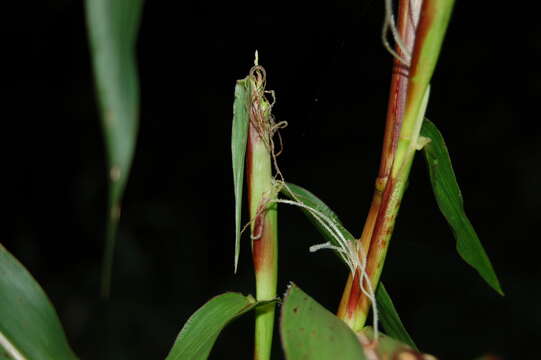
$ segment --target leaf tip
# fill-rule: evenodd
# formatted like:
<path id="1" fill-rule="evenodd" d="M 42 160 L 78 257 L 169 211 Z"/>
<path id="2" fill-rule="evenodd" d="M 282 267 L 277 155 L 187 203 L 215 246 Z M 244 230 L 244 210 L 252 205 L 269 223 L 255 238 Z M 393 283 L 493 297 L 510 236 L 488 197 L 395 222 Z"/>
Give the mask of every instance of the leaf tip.
<path id="1" fill-rule="evenodd" d="M 501 285 L 498 280 L 497 280 L 495 285 L 493 287 L 496 292 L 501 296 L 505 296 L 505 294 L 501 286 Z"/>

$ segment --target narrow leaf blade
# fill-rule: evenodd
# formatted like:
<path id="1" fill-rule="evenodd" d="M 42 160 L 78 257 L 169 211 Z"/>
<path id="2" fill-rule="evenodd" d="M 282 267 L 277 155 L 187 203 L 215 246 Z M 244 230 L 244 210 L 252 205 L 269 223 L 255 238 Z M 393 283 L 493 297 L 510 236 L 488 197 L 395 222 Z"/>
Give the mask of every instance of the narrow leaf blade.
<path id="1" fill-rule="evenodd" d="M 442 135 L 433 123 L 426 118 L 420 134 L 432 140 L 423 148 L 428 167 L 433 190 L 440 210 L 452 229 L 456 242 L 457 251 L 464 261 L 477 270 L 480 275 L 494 290 L 503 296 L 503 292 L 498 279 L 491 263 L 475 231 L 464 210 L 462 196 L 452 166 L 449 154 Z"/>
<path id="2" fill-rule="evenodd" d="M 312 193 L 306 189 L 300 186 L 288 182 L 281 190 L 281 193 L 292 200 L 297 200 L 323 214 L 334 221 L 344 238 L 350 241 L 356 241 L 355 237 L 345 228 L 338 217 L 325 203 Z M 321 224 L 314 216 L 314 215 L 307 210 L 303 208 L 303 212 L 323 236 L 326 240 L 331 242 L 335 246 L 339 245 L 336 240 L 328 230 L 324 227 Z"/>
<path id="3" fill-rule="evenodd" d="M 224 327 L 229 323 L 236 318 L 260 305 L 263 305 L 268 302 L 257 302 L 250 296 L 245 296 L 239 293 L 228 292 L 213 298 L 195 312 L 187 321 L 180 332 L 166 360 L 198 360 L 207 359 L 218 336 Z"/>
<path id="4" fill-rule="evenodd" d="M 250 98 L 250 82 L 247 78 L 242 80 L 238 80 L 235 89 L 235 97 L 233 109 L 232 139 L 231 142 L 234 183 L 235 205 L 235 249 L 234 268 L 236 274 L 240 250 L 241 220 L 242 205 L 243 185 L 248 129 L 249 119 L 248 107 Z"/>
<path id="5" fill-rule="evenodd" d="M 102 126 L 104 133 L 108 165 L 109 185 L 108 214 L 105 249 L 102 273 L 102 295 L 107 296 L 109 292 L 117 223 L 119 219 L 121 198 L 126 184 L 134 153 L 138 124 L 139 100 L 139 89 L 135 58 L 135 45 L 143 4 L 143 0 L 86 0 L 86 16 L 98 97 L 101 113 Z"/>
<path id="6" fill-rule="evenodd" d="M 57 313 L 41 287 L 21 263 L 0 244 L 0 354 L 3 350 L 14 359 L 47 360 L 51 359 L 66 360 L 73 360 L 77 358 L 69 346 Z"/>
<path id="7" fill-rule="evenodd" d="M 403 324 L 389 295 L 382 282 L 380 282 L 376 291 L 376 299 L 380 316 L 380 319 L 386 333 L 390 336 L 410 346 L 414 349 L 417 350 L 416 346 Z"/>
<path id="8" fill-rule="evenodd" d="M 323 360 L 339 358 L 341 360 L 360 360 L 365 359 L 363 350 L 354 332 L 341 320 L 322 306 L 292 283 L 286 294 L 282 308 L 280 327 L 282 344 L 287 360 L 309 359 L 314 360 Z"/>

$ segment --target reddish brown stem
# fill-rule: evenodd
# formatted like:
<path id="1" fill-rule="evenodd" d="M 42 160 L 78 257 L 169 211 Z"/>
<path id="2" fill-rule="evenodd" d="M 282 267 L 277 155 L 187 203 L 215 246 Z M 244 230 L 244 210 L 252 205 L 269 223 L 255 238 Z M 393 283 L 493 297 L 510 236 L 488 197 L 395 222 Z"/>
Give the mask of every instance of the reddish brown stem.
<path id="1" fill-rule="evenodd" d="M 403 184 L 396 185 L 390 178 L 405 108 L 408 88 L 408 67 L 399 60 L 395 58 L 393 66 L 386 123 L 379 172 L 372 201 L 360 240 L 363 252 L 367 257 L 367 271 L 369 278 L 377 271 L 376 267 L 383 263 L 371 261 L 377 254 L 386 249 L 394 223 L 394 217 L 398 208 L 400 200 L 395 198 L 402 190 Z M 361 292 L 357 272 L 354 278 L 350 273 L 337 314 L 355 330 L 360 330 L 364 325 L 370 304 L 369 299 Z M 410 0 L 400 0 L 399 7 L 398 30 L 403 42 L 411 54 L 415 38 L 415 21 L 410 6 Z M 406 57 L 398 46 L 396 50 L 402 58 Z M 377 285 L 377 279 L 372 284 Z"/>

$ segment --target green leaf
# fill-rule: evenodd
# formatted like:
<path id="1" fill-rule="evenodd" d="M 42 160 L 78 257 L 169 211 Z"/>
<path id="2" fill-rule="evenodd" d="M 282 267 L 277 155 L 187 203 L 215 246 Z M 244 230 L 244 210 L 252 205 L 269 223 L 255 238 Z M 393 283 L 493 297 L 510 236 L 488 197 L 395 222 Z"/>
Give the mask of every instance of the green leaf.
<path id="1" fill-rule="evenodd" d="M 215 297 L 210 300 L 193 314 L 184 325 L 177 338 L 166 360 L 198 360 L 207 359 L 216 340 L 222 329 L 234 319 L 258 306 L 263 306 L 271 302 L 256 302 L 252 296 L 245 296 L 239 293 L 235 293 L 229 292 Z"/>
<path id="2" fill-rule="evenodd" d="M 376 292 L 376 298 L 382 324 L 387 332 L 392 336 L 415 348 L 415 345 L 405 328 L 391 300 L 381 281 Z M 292 200 L 297 199 L 306 205 L 311 207 L 322 213 L 334 221 L 344 237 L 351 241 L 357 241 L 349 231 L 347 231 L 338 217 L 326 204 L 312 193 L 300 186 L 289 183 L 283 188 L 281 192 Z M 303 209 L 305 214 L 321 233 L 327 241 L 330 241 L 333 245 L 338 246 L 335 238 L 329 233 L 327 229 L 320 224 L 308 210 Z"/>
<path id="3" fill-rule="evenodd" d="M 232 137 L 231 142 L 234 183 L 235 205 L 235 223 L 236 227 L 235 234 L 235 249 L 234 268 L 236 274 L 240 250 L 241 218 L 243 187 L 244 172 L 247 141 L 247 137 L 249 121 L 249 116 L 248 109 L 250 98 L 250 82 L 248 78 L 237 81 L 235 89 L 235 98 L 233 108 L 233 112 Z"/>
<path id="4" fill-rule="evenodd" d="M 501 287 L 492 265 L 472 225 L 466 215 L 464 209 L 462 196 L 452 167 L 450 157 L 442 135 L 433 123 L 426 118 L 420 134 L 432 140 L 424 146 L 424 153 L 428 165 L 431 182 L 438 206 L 452 229 L 456 242 L 456 248 L 463 260 L 477 270 L 480 275 L 494 290 L 503 295 Z"/>
<path id="5" fill-rule="evenodd" d="M 296 286 L 292 284 L 286 293 L 282 307 L 280 326 L 282 344 L 287 360 L 309 359 L 316 360 L 338 359 L 343 360 L 360 360 L 365 359 L 363 350 L 354 332 L 341 320 L 322 306 Z"/>
<path id="6" fill-rule="evenodd" d="M 143 4 L 143 0 L 86 0 L 86 16 L 98 97 L 101 113 L 102 127 L 104 132 L 108 165 L 109 190 L 107 227 L 102 279 L 102 295 L 108 296 L 110 284 L 117 223 L 120 216 L 120 205 L 123 192 L 126 184 L 134 153 L 138 125 L 139 107 L 139 88 L 135 57 L 135 45 Z"/>
<path id="7" fill-rule="evenodd" d="M 5 358 L 36 360 L 64 360 L 77 359 L 69 345 L 56 312 L 43 290 L 21 263 L 0 244 L 0 355 L 3 351 L 8 354 Z"/>
<path id="8" fill-rule="evenodd" d="M 382 282 L 380 282 L 376 291 L 376 299 L 380 316 L 380 319 L 386 333 L 390 336 L 410 346 L 414 349 L 417 350 L 416 346 L 403 324 L 389 295 Z"/>
<path id="9" fill-rule="evenodd" d="M 325 203 L 312 193 L 306 189 L 302 188 L 302 187 L 288 182 L 281 190 L 282 194 L 286 196 L 293 201 L 297 200 L 307 206 L 316 210 L 332 220 L 344 237 L 346 239 L 350 241 L 356 241 L 355 237 L 345 228 L 338 217 Z M 303 211 L 308 218 L 328 242 L 335 246 L 339 245 L 336 240 L 332 235 L 314 216 L 311 212 L 304 208 L 302 208 Z"/>

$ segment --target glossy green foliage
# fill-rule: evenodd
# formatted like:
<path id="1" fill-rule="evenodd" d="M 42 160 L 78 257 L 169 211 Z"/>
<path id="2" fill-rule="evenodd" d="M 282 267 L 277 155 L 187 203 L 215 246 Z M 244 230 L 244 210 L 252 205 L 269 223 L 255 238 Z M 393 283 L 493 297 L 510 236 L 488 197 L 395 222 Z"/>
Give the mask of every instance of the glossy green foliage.
<path id="1" fill-rule="evenodd" d="M 128 176 L 134 152 L 138 125 L 139 107 L 139 88 L 135 57 L 135 46 L 143 4 L 143 0 L 86 0 L 86 14 L 90 44 L 103 130 L 104 131 L 108 166 L 109 190 L 107 230 L 102 280 L 102 294 L 108 295 L 110 284 L 116 228 L 120 214 L 120 203 Z"/>
<path id="2" fill-rule="evenodd" d="M 248 133 L 249 117 L 248 109 L 250 98 L 250 82 L 247 77 L 246 79 L 238 80 L 235 89 L 235 97 L 233 109 L 233 118 L 231 144 L 232 152 L 232 162 L 234 181 L 235 209 L 235 247 L 234 268 L 236 273 L 240 251 L 241 221 L 243 186 L 245 159 Z"/>
<path id="3" fill-rule="evenodd" d="M 200 360 L 207 359 L 218 336 L 224 327 L 230 322 L 239 316 L 253 309 L 258 305 L 263 305 L 269 302 L 256 302 L 252 296 L 245 296 L 239 293 L 235 293 L 229 292 L 215 297 L 210 300 L 193 314 L 184 325 L 177 338 L 166 360 Z"/>
<path id="4" fill-rule="evenodd" d="M 77 358 L 69 346 L 65 335 L 56 312 L 43 290 L 36 281 L 18 260 L 14 257 L 0 244 L 0 355 L 0 359 L 7 359 L 12 358 L 18 360 L 73 360 Z M 3 351 L 10 356 L 3 355 Z"/>
<path id="5" fill-rule="evenodd" d="M 415 345 L 402 322 L 397 312 L 389 295 L 381 283 L 376 290 L 376 298 L 382 324 L 388 334 L 393 337 L 415 348 Z M 311 192 L 297 185 L 289 183 L 282 189 L 282 193 L 292 199 L 296 199 L 322 213 L 329 218 L 333 220 L 345 239 L 356 241 L 353 236 L 342 224 L 338 217 L 330 208 Z M 334 237 L 329 232 L 307 209 L 302 209 L 306 215 L 327 241 L 331 242 L 335 246 L 339 245 Z"/>
<path id="6" fill-rule="evenodd" d="M 306 359 L 317 360 L 339 359 L 344 360 L 360 360 L 365 359 L 363 350 L 354 332 L 341 320 L 322 306 L 296 286 L 292 284 L 286 293 L 282 307 L 280 326 L 282 344 L 287 360 L 302 360 Z"/>
<path id="7" fill-rule="evenodd" d="M 452 229 L 456 242 L 456 248 L 463 260 L 476 269 L 481 276 L 494 290 L 503 295 L 501 287 L 492 265 L 471 223 L 465 213 L 462 196 L 452 167 L 450 157 L 442 135 L 433 123 L 425 119 L 421 132 L 421 135 L 432 140 L 423 148 L 428 167 L 432 186 L 438 206 Z"/>

